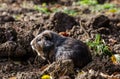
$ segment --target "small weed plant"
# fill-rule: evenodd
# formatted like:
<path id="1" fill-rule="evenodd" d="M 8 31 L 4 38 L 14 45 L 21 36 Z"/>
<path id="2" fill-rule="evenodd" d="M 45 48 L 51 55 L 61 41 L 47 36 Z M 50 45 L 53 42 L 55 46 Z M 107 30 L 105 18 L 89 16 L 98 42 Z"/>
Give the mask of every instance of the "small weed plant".
<path id="1" fill-rule="evenodd" d="M 104 40 L 101 39 L 100 34 L 96 34 L 95 39 L 96 40 L 91 41 L 87 41 L 87 44 L 94 53 L 96 55 L 100 55 L 104 54 L 105 55 L 112 56 L 112 53 L 108 46 L 105 44 Z"/>
<path id="2" fill-rule="evenodd" d="M 79 0 L 75 3 L 78 5 L 83 6 L 88 6 L 91 11 L 93 12 L 97 12 L 107 10 L 111 12 L 111 13 L 114 12 L 112 13 L 116 12 L 120 10 L 118 7 L 117 9 L 115 4 L 107 3 L 102 4 L 98 4 L 97 0 Z"/>
<path id="3" fill-rule="evenodd" d="M 58 8 L 55 8 L 55 7 L 51 9 L 52 8 L 47 8 L 47 5 L 45 5 L 45 2 L 42 6 L 36 5 L 34 7 L 35 10 L 38 11 L 42 13 L 49 14 L 55 12 L 60 12 L 60 11 L 72 16 L 76 16 L 77 15 L 77 11 L 75 10 L 69 9 L 65 7 L 63 9 L 59 8 L 61 9 Z"/>
<path id="4" fill-rule="evenodd" d="M 65 8 L 64 8 L 62 12 L 66 13 L 67 14 L 72 16 L 76 16 L 78 12 L 76 10 L 72 10 Z"/>
<path id="5" fill-rule="evenodd" d="M 36 5 L 35 4 L 34 9 L 42 13 L 49 14 L 50 14 L 50 10 L 48 9 L 46 4 L 44 3 L 43 2 L 42 6 Z"/>
<path id="6" fill-rule="evenodd" d="M 78 0 L 77 5 L 94 5 L 98 4 L 96 0 Z"/>

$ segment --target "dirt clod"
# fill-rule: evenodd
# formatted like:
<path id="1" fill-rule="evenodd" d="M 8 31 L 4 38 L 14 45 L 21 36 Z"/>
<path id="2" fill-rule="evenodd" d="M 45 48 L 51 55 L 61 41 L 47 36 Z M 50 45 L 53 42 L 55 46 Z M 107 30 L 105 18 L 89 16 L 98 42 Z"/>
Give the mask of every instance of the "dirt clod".
<path id="1" fill-rule="evenodd" d="M 0 23 L 7 22 L 11 22 L 16 20 L 11 16 L 3 15 L 4 16 L 0 16 Z"/>
<path id="2" fill-rule="evenodd" d="M 58 12 L 54 14 L 50 17 L 51 23 L 49 26 L 46 27 L 48 28 L 55 31 L 60 32 L 64 32 L 64 31 L 72 29 L 73 26 L 78 24 L 73 17 L 61 12 Z"/>

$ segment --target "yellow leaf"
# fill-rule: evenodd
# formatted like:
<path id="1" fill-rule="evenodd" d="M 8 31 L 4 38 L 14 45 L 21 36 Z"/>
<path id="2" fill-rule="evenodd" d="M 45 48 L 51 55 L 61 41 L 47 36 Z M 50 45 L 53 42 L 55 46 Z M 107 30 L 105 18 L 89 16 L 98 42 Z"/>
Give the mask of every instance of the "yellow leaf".
<path id="1" fill-rule="evenodd" d="M 116 63 L 116 59 L 114 55 L 113 56 L 112 54 L 111 59 L 114 64 Z"/>
<path id="2" fill-rule="evenodd" d="M 15 77 L 11 77 L 8 79 L 18 79 Z"/>
<path id="3" fill-rule="evenodd" d="M 110 9 L 109 12 L 114 13 L 118 11 L 115 9 Z"/>
<path id="4" fill-rule="evenodd" d="M 45 7 L 46 5 L 46 3 L 43 3 L 42 6 Z"/>
<path id="5" fill-rule="evenodd" d="M 44 75 L 40 78 L 43 79 L 51 79 L 53 78 L 49 75 Z"/>
<path id="6" fill-rule="evenodd" d="M 111 56 L 111 59 L 114 64 L 120 64 L 120 54 L 115 54 Z"/>

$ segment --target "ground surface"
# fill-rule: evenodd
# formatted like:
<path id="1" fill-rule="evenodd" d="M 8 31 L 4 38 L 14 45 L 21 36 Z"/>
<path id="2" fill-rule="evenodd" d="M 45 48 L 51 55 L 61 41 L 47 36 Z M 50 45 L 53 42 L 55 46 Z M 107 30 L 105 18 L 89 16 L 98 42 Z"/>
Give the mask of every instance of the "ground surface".
<path id="1" fill-rule="evenodd" d="M 72 66 L 68 61 L 67 64 L 60 65 L 60 63 L 54 63 L 50 65 L 46 65 L 45 61 L 41 61 L 40 57 L 36 57 L 36 54 L 32 49 L 30 45 L 31 40 L 39 33 L 46 29 L 52 30 L 58 32 L 58 33 L 63 32 L 64 32 L 68 33 L 69 37 L 84 41 L 84 42 L 89 39 L 90 40 L 94 40 L 96 34 L 100 34 L 102 39 L 104 40 L 107 46 L 111 49 L 112 53 L 115 53 L 120 54 L 120 13 L 108 12 L 102 11 L 104 12 L 90 12 L 92 11 L 88 8 L 90 7 L 76 6 L 78 5 L 69 6 L 75 1 L 73 0 L 69 0 L 69 2 L 62 2 L 62 0 L 59 1 L 55 3 L 49 4 L 49 7 L 45 4 L 40 5 L 38 2 L 34 1 L 27 1 L 23 0 L 19 1 L 13 0 L 4 0 L 0 1 L 0 79 L 40 79 L 43 74 L 49 74 L 54 78 L 59 79 L 57 78 L 64 79 L 116 79 L 120 79 L 120 69 L 119 64 L 114 64 L 110 58 L 109 56 L 103 55 L 94 55 L 94 51 L 91 50 L 93 60 L 86 66 L 82 69 L 75 72 L 71 71 L 72 70 Z M 56 11 L 56 8 L 59 8 L 60 10 L 61 11 L 65 8 L 72 10 L 76 10 L 79 14 L 71 13 L 75 15 L 69 15 L 64 13 L 64 10 L 63 12 Z M 43 10 L 41 11 L 38 7 L 38 6 L 47 7 L 47 10 Z M 116 0 L 112 2 L 116 4 Z M 120 4 L 117 4 L 119 9 Z M 47 67 L 49 68 L 45 70 L 46 66 Z M 40 4 L 43 1 L 41 0 Z M 58 67 L 54 66 L 57 65 Z"/>

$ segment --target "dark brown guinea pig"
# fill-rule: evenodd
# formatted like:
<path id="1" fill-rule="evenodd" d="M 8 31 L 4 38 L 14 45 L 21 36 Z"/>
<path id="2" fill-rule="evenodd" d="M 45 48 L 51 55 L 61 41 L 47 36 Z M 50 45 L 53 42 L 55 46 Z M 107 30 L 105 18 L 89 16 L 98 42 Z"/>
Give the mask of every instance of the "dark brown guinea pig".
<path id="1" fill-rule="evenodd" d="M 52 31 L 46 30 L 44 31 L 38 35 L 31 41 L 31 45 L 33 49 L 34 50 L 36 51 L 38 55 L 44 59 L 48 59 L 51 62 L 59 60 L 63 60 L 70 59 L 73 61 L 75 67 L 77 67 L 81 68 L 88 64 L 92 59 L 91 54 L 86 44 L 81 41 L 68 37 L 65 37 L 58 34 Z"/>

